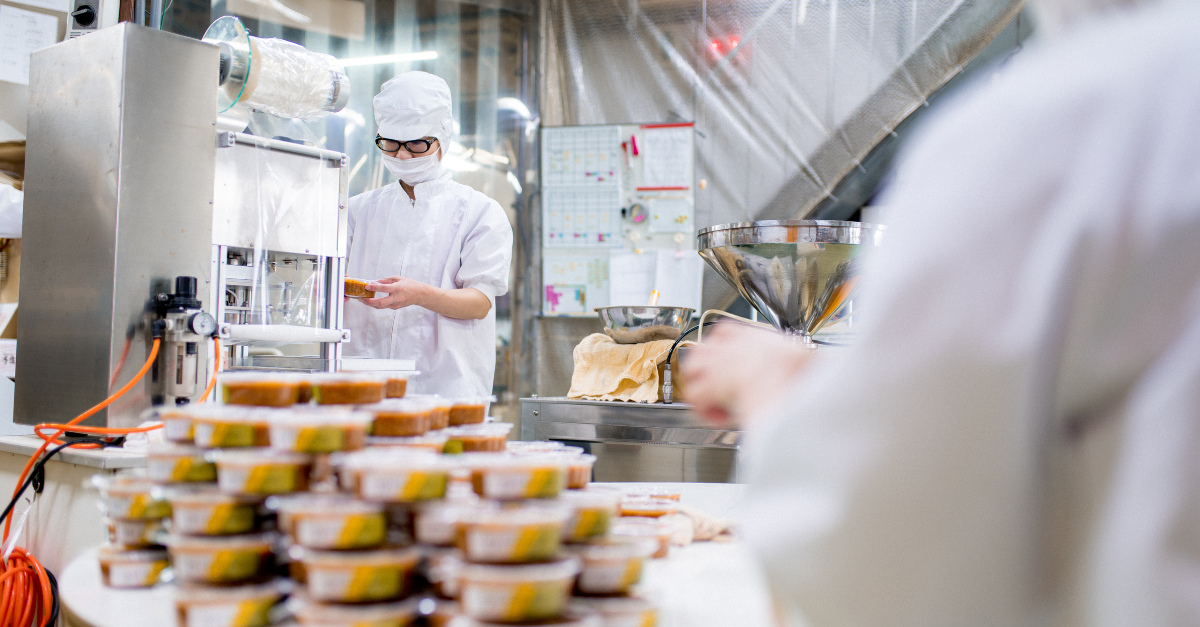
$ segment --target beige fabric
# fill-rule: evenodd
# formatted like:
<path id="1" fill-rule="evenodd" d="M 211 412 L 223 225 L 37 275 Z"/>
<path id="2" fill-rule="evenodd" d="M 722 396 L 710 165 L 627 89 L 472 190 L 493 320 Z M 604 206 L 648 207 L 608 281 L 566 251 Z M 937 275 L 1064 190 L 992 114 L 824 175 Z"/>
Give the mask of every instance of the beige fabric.
<path id="1" fill-rule="evenodd" d="M 658 367 L 666 358 L 673 340 L 661 340 L 638 344 L 618 344 L 605 334 L 597 333 L 585 337 L 573 350 L 574 370 L 568 398 L 595 400 L 613 400 L 649 403 L 660 401 L 660 383 Z"/>

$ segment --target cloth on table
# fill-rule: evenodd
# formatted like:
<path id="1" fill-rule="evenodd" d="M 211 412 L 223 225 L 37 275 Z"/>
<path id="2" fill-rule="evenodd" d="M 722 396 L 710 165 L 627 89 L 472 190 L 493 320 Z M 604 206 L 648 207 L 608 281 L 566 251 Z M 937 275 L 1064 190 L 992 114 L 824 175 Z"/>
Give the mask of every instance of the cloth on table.
<path id="1" fill-rule="evenodd" d="M 674 340 L 660 340 L 637 344 L 618 344 L 602 332 L 586 336 L 573 350 L 574 370 L 568 398 L 578 399 L 651 403 L 659 401 L 661 397 L 659 367 L 665 360 Z"/>

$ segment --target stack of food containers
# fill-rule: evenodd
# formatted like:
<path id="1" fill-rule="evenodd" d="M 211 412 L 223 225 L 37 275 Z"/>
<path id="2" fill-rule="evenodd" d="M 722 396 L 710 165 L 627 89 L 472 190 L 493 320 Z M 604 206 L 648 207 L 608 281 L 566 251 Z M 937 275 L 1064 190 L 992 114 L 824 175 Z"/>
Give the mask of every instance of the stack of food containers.
<path id="1" fill-rule="evenodd" d="M 150 447 L 146 479 L 110 479 L 103 486 L 113 542 L 101 552 L 109 585 L 151 585 L 165 565 L 168 551 L 173 567 L 180 624 L 210 627 L 262 627 L 289 615 L 301 625 L 409 625 L 419 613 L 427 624 L 466 627 L 535 621 L 539 624 L 584 627 L 653 626 L 654 608 L 629 594 L 657 543 L 637 533 L 615 534 L 623 496 L 614 490 L 588 486 L 595 457 L 556 443 L 507 443 L 511 425 L 486 422 L 487 398 L 446 399 L 408 394 L 404 377 L 352 374 L 304 375 L 260 372 L 223 374 L 219 379 L 222 403 L 161 410 L 167 442 Z M 137 576 L 130 567 L 111 577 L 112 565 L 140 564 Z M 430 596 L 412 596 L 425 582 L 431 584 Z M 169 534 L 158 529 L 169 515 Z M 127 492 L 137 498 L 117 502 Z"/>
<path id="2" fill-rule="evenodd" d="M 171 512 L 169 504 L 154 490 L 154 486 L 143 477 L 121 475 L 95 476 L 91 482 L 100 490 L 100 505 L 105 514 L 108 543 L 99 548 L 98 554 L 103 584 L 118 588 L 136 588 L 152 586 L 159 581 L 160 575 L 168 564 L 168 556 L 160 541 L 162 522 Z"/>

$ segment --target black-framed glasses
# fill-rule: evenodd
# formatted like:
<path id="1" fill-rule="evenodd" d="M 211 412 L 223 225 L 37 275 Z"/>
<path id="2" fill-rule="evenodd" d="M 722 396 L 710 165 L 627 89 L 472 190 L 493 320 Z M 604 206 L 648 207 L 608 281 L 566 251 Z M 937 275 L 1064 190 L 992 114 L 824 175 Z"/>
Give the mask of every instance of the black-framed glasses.
<path id="1" fill-rule="evenodd" d="M 389 153 L 398 151 L 402 146 L 409 154 L 418 155 L 429 151 L 435 139 L 420 139 L 405 141 L 401 141 L 385 138 L 377 135 L 375 142 L 378 148 L 383 151 Z"/>

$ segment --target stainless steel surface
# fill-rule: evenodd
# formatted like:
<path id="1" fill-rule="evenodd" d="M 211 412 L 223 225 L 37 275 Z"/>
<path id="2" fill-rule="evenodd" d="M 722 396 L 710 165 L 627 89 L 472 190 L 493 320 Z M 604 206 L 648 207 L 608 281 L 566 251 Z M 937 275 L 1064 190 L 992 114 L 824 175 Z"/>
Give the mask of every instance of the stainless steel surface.
<path id="1" fill-rule="evenodd" d="M 22 320 L 17 333 L 23 356 L 18 365 L 14 419 L 21 423 L 59 422 L 72 418 L 108 396 L 110 378 L 125 384 L 146 360 L 150 330 L 137 328 L 149 299 L 158 291 L 171 291 L 174 277 L 182 274 L 199 278 L 201 299 L 207 296 L 211 257 L 214 98 L 217 47 L 192 39 L 126 23 L 37 51 L 31 58 L 22 284 Z M 144 384 L 86 422 L 97 425 L 134 422 L 149 400 Z M 115 373 L 129 330 L 135 337 L 123 369 Z"/>
<path id="2" fill-rule="evenodd" d="M 774 220 L 717 225 L 700 230 L 697 237 L 697 246 L 702 257 L 751 304 L 780 331 L 809 337 L 849 311 L 856 291 L 861 257 L 880 243 L 884 227 L 865 223 L 832 221 Z"/>
<path id="3" fill-rule="evenodd" d="M 604 325 L 604 332 L 619 344 L 632 344 L 665 339 L 674 340 L 686 329 L 694 312 L 692 308 L 657 306 L 613 306 L 595 309 Z"/>
<path id="4" fill-rule="evenodd" d="M 522 398 L 521 440 L 558 440 L 586 444 L 597 456 L 596 481 L 634 480 L 639 481 L 736 481 L 735 470 L 741 431 L 712 428 L 698 418 L 685 403 L 668 405 L 576 400 L 557 398 Z"/>

